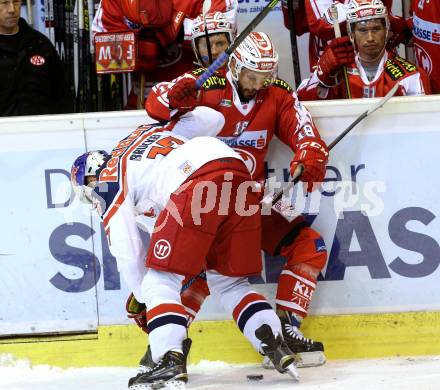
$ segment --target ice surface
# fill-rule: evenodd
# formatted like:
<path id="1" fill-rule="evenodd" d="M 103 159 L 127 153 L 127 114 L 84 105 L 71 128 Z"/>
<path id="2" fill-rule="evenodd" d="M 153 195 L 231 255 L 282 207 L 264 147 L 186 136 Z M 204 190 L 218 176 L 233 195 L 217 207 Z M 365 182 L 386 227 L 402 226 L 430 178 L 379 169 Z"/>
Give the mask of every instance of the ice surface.
<path id="1" fill-rule="evenodd" d="M 317 390 L 440 390 L 440 356 L 432 357 L 331 361 L 321 367 L 300 369 L 300 383 L 296 384 L 289 376 L 280 374 L 273 370 L 266 370 L 256 365 L 233 365 L 220 362 L 201 362 L 196 365 L 190 365 L 188 369 L 190 380 L 186 389 L 238 389 L 242 390 L 255 389 L 282 389 Z M 136 368 L 108 367 L 104 368 L 92 367 L 88 368 L 64 369 L 46 366 L 31 366 L 27 361 L 16 361 L 10 356 L 3 354 L 0 358 L 0 390 L 117 390 L 126 389 L 128 378 L 136 374 Z M 264 374 L 264 379 L 257 382 L 248 382 L 246 376 L 250 374 Z"/>

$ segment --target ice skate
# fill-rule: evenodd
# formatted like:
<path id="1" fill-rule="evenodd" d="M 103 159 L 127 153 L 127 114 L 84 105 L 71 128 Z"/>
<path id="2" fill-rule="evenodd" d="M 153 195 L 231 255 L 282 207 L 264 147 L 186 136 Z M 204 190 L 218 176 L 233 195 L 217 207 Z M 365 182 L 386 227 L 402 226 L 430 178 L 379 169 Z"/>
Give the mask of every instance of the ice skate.
<path id="1" fill-rule="evenodd" d="M 186 389 L 185 383 L 187 382 L 188 378 L 186 367 L 186 356 L 182 353 L 175 351 L 168 351 L 161 360 L 145 373 L 136 375 L 136 377 L 130 379 L 129 384 L 129 390 L 145 390 L 168 389 L 182 390 Z"/>
<path id="2" fill-rule="evenodd" d="M 281 373 L 287 373 L 296 380 L 300 380 L 295 365 L 295 357 L 293 353 L 286 344 L 281 335 L 274 335 L 269 325 L 264 324 L 255 331 L 255 335 L 262 342 L 261 351 L 265 356 L 269 358 L 275 368 Z"/>
<path id="3" fill-rule="evenodd" d="M 142 374 L 151 370 L 155 365 L 154 361 L 152 359 L 150 346 L 148 346 L 147 350 L 143 357 L 141 359 L 139 363 L 138 374 Z M 192 342 L 193 341 L 189 338 L 188 338 L 183 341 L 182 346 L 183 352 L 186 358 L 188 357 L 189 352 Z"/>
<path id="4" fill-rule="evenodd" d="M 141 375 L 150 372 L 156 365 L 152 359 L 151 350 L 150 346 L 148 346 L 147 351 L 141 359 L 139 363 L 138 374 L 134 377 L 130 378 L 128 384 L 129 390 L 135 387 L 131 387 L 137 380 Z M 185 357 L 185 373 L 186 371 L 186 360 L 188 356 L 192 342 L 192 341 L 189 337 L 183 341 L 182 345 L 183 353 Z M 144 388 L 139 387 L 140 390 Z"/>
<path id="5" fill-rule="evenodd" d="M 280 318 L 282 326 L 283 337 L 290 349 L 295 355 L 296 368 L 316 367 L 325 364 L 326 360 L 324 352 L 324 347 L 322 343 L 305 337 L 298 327 L 291 324 L 288 318 Z M 266 356 L 263 361 L 263 368 L 273 368 L 272 362 Z"/>

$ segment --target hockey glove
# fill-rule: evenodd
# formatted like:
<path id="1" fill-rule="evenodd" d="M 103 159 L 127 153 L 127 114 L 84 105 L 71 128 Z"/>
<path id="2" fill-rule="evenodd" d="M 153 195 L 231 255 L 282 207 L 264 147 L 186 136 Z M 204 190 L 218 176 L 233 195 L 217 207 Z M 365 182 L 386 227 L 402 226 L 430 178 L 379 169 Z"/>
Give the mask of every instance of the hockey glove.
<path id="1" fill-rule="evenodd" d="M 328 45 L 319 59 L 317 65 L 317 74 L 318 78 L 323 85 L 329 87 L 335 86 L 337 83 L 337 77 L 343 66 L 351 65 L 354 61 L 355 56 L 353 47 L 348 36 L 337 38 L 329 41 Z"/>
<path id="2" fill-rule="evenodd" d="M 325 142 L 321 139 L 317 138 L 305 137 L 297 144 L 297 148 L 293 159 L 290 165 L 290 172 L 292 176 L 299 164 L 303 164 L 304 168 L 300 178 L 303 182 L 307 183 L 307 192 L 313 192 L 315 185 L 323 181 L 325 175 L 329 152 Z"/>
<path id="3" fill-rule="evenodd" d="M 392 51 L 401 44 L 405 44 L 405 45 L 409 43 L 412 37 L 412 27 L 410 23 L 400 16 L 390 15 L 390 35 L 387 42 L 386 47 L 388 50 Z"/>
<path id="4" fill-rule="evenodd" d="M 147 324 L 146 309 L 145 304 L 138 302 L 132 292 L 128 298 L 126 304 L 126 310 L 128 314 L 127 317 L 133 319 L 136 323 L 144 332 L 148 334 Z"/>
<path id="5" fill-rule="evenodd" d="M 169 106 L 172 109 L 178 109 L 182 113 L 186 112 L 191 111 L 196 107 L 198 100 L 198 92 L 196 88 L 196 80 L 192 78 L 185 77 L 178 81 L 168 92 Z"/>

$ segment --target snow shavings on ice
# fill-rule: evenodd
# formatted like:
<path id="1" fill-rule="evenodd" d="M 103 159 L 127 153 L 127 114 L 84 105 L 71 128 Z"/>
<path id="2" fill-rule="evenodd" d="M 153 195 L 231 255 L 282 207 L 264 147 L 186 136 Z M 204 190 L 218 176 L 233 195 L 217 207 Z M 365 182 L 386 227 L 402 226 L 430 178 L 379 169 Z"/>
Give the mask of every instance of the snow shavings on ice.
<path id="1" fill-rule="evenodd" d="M 189 378 L 187 389 L 211 390 L 218 389 L 237 389 L 241 390 L 260 389 L 267 389 L 330 390 L 436 390 L 440 389 L 440 355 L 431 357 L 401 358 L 331 361 L 320 367 L 300 369 L 300 384 L 295 383 L 289 376 L 280 374 L 273 370 L 265 370 L 256 364 L 242 365 L 203 361 L 188 368 Z M 136 368 L 110 367 L 97 367 L 62 369 L 45 365 L 32 366 L 28 360 L 15 360 L 12 355 L 0 355 L 0 390 L 119 390 L 127 388 L 128 379 L 136 374 Z M 264 379 L 257 382 L 249 382 L 245 376 L 264 374 Z"/>

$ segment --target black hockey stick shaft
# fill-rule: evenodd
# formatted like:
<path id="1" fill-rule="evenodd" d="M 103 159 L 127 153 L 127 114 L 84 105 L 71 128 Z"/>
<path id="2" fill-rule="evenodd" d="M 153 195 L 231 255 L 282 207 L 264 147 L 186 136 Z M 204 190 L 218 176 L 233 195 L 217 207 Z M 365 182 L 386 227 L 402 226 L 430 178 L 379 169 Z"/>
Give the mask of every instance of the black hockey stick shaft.
<path id="1" fill-rule="evenodd" d="M 271 0 L 265 7 L 246 27 L 235 39 L 224 52 L 217 57 L 217 58 L 196 81 L 196 88 L 198 89 L 214 74 L 217 69 L 219 69 L 232 53 L 249 34 L 266 16 L 277 4 L 280 0 Z"/>
<path id="2" fill-rule="evenodd" d="M 392 89 L 380 100 L 369 109 L 364 112 L 357 118 L 341 133 L 331 142 L 328 146 L 329 151 L 333 149 L 355 126 L 371 114 L 383 106 L 395 93 L 399 87 L 399 83 L 396 83 Z M 284 189 L 280 190 L 273 195 L 270 199 L 265 198 L 260 202 L 267 204 L 271 204 L 273 205 L 281 199 L 283 195 L 283 193 L 289 191 L 293 187 L 300 181 L 300 177 L 304 168 L 302 165 L 299 165 L 297 169 L 294 173 L 292 181 L 289 182 Z"/>
<path id="3" fill-rule="evenodd" d="M 294 10 L 298 8 L 300 0 L 288 0 L 287 2 L 288 18 L 289 30 L 291 45 L 292 62 L 293 68 L 294 80 L 296 89 L 298 88 L 301 82 L 300 62 L 299 61 L 298 47 L 296 30 Z"/>

